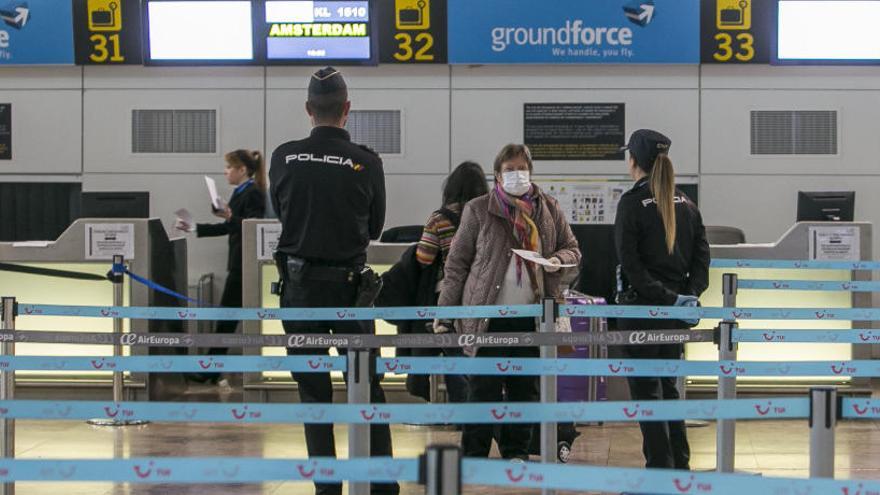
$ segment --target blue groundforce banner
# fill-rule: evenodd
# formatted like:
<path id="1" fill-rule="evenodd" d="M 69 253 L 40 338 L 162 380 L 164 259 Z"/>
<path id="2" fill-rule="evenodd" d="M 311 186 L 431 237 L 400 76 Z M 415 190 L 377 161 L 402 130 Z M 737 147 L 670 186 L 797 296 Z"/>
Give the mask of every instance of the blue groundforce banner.
<path id="1" fill-rule="evenodd" d="M 552 64 L 617 64 L 640 63 L 675 64 L 700 64 L 700 0 L 554 0 L 542 2 L 531 0 L 449 0 L 449 62 L 453 64 L 514 64 L 529 63 Z"/>
<path id="2" fill-rule="evenodd" d="M 72 3 L 68 0 L 0 0 L 0 65 L 37 64 L 74 64 L 72 21 Z"/>

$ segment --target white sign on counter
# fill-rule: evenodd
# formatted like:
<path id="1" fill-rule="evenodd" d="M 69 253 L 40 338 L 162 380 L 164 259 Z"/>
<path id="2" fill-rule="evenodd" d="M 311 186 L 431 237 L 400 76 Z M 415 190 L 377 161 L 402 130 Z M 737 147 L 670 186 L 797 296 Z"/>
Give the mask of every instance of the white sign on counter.
<path id="1" fill-rule="evenodd" d="M 860 230 L 856 227 L 817 226 L 809 228 L 809 259 L 820 261 L 860 261 Z"/>
<path id="2" fill-rule="evenodd" d="M 114 255 L 123 255 L 126 261 L 134 258 L 134 245 L 135 239 L 134 224 L 111 224 L 100 223 L 96 224 L 85 224 L 85 260 L 112 260 Z"/>
<path id="3" fill-rule="evenodd" d="M 568 222 L 573 225 L 583 225 L 587 224 L 600 225 L 610 225 L 614 223 L 617 207 L 622 195 L 632 186 L 631 182 L 612 181 L 568 180 L 538 180 L 538 184 L 545 193 L 557 200 Z"/>
<path id="4" fill-rule="evenodd" d="M 257 225 L 257 259 L 261 261 L 272 260 L 278 245 L 282 227 L 280 223 L 273 223 L 271 224 L 261 224 Z"/>

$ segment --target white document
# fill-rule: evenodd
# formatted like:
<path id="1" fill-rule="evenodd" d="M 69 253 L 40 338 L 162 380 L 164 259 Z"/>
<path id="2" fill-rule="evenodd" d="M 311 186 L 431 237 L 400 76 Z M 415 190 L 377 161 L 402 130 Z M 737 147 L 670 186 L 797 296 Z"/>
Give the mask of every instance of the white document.
<path id="1" fill-rule="evenodd" d="M 174 212 L 177 218 L 188 225 L 192 226 L 194 225 L 193 218 L 190 212 L 186 209 L 179 209 Z"/>
<path id="2" fill-rule="evenodd" d="M 134 224 L 85 224 L 85 249 L 86 253 L 85 260 L 111 260 L 114 255 L 123 255 L 126 261 L 134 258 L 134 243 L 135 239 Z"/>
<path id="3" fill-rule="evenodd" d="M 281 223 L 269 223 L 257 225 L 257 243 L 256 247 L 258 260 L 262 261 L 267 260 L 272 260 L 278 245 L 282 228 Z"/>
<path id="4" fill-rule="evenodd" d="M 809 227 L 809 259 L 819 261 L 860 261 L 860 230 L 856 227 L 823 227 Z"/>
<path id="5" fill-rule="evenodd" d="M 211 200 L 212 205 L 215 210 L 223 210 L 226 206 L 225 201 L 218 195 L 216 183 L 214 179 L 207 176 L 205 176 L 205 179 Z"/>
<path id="6" fill-rule="evenodd" d="M 556 264 L 552 263 L 539 254 L 535 252 L 526 250 L 516 249 L 511 250 L 518 256 L 525 260 L 544 266 L 553 266 L 562 268 L 571 267 L 575 267 L 578 265 L 572 264 Z"/>
<path id="7" fill-rule="evenodd" d="M 18 242 L 14 242 L 12 245 L 13 248 L 26 247 L 33 247 L 44 248 L 49 247 L 52 243 L 52 241 L 22 241 Z"/>

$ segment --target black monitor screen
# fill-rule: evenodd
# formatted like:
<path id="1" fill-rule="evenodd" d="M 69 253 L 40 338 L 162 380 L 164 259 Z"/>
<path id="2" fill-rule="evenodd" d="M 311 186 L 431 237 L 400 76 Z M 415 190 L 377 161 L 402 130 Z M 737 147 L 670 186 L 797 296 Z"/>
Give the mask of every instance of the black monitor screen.
<path id="1" fill-rule="evenodd" d="M 149 192 L 82 192 L 82 198 L 80 218 L 149 218 Z"/>
<path id="2" fill-rule="evenodd" d="M 850 222 L 854 220 L 855 191 L 827 192 L 808 192 L 800 191 L 798 194 L 797 221 L 841 221 Z"/>

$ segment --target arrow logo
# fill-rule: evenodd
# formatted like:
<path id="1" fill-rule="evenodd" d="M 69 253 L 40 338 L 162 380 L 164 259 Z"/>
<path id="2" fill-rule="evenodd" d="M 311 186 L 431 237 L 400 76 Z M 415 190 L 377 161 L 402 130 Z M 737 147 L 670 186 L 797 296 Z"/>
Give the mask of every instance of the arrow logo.
<path id="1" fill-rule="evenodd" d="M 655 6 L 653 0 L 649 0 L 645 1 L 637 1 L 624 6 L 624 11 L 627 18 L 633 23 L 641 27 L 645 27 L 652 22 L 655 14 Z"/>

